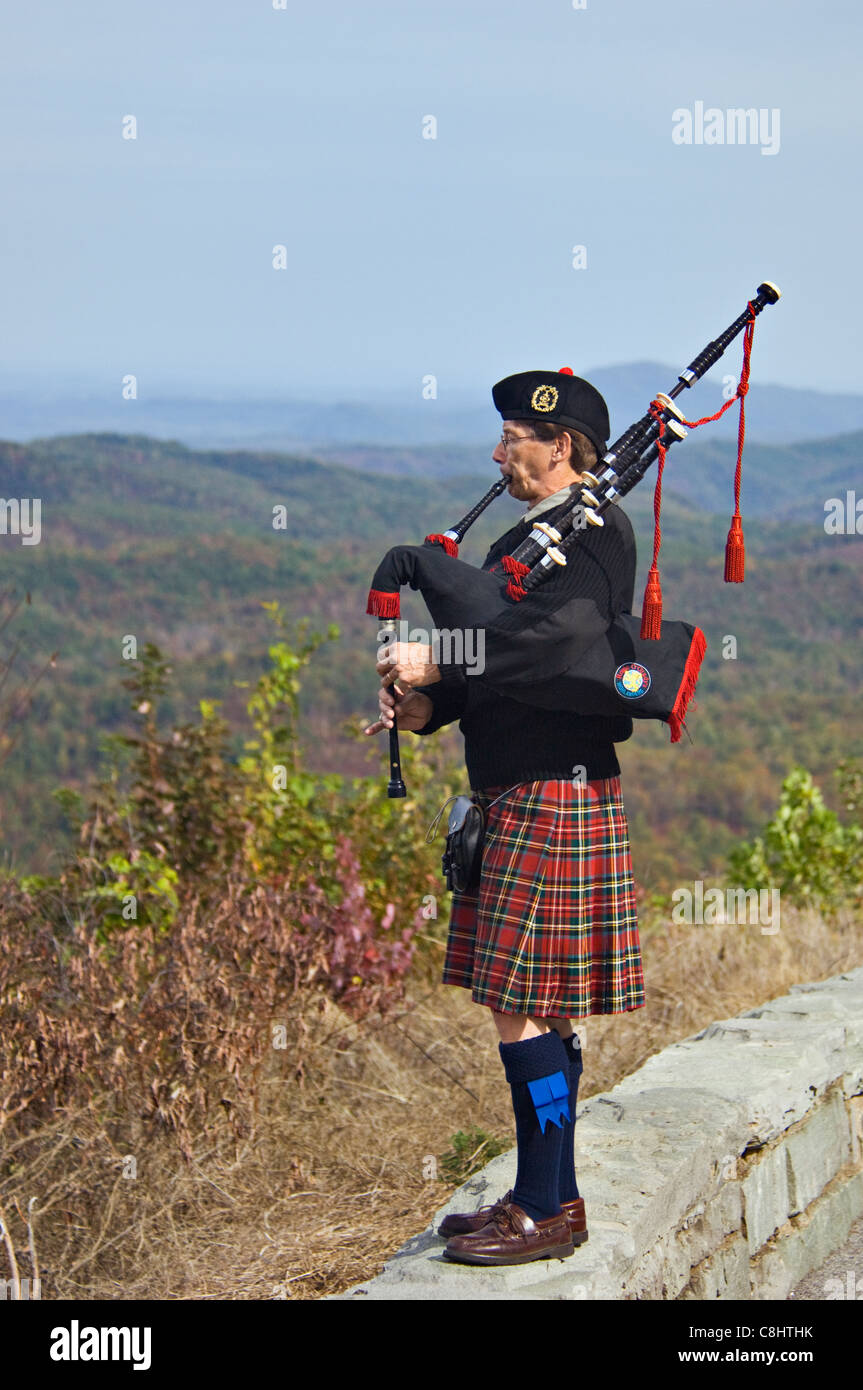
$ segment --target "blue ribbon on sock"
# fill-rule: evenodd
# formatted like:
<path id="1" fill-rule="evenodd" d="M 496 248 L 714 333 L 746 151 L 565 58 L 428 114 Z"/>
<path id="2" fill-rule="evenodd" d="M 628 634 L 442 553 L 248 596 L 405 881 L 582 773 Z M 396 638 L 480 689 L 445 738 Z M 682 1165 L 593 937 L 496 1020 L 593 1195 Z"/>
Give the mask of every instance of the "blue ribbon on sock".
<path id="1" fill-rule="evenodd" d="M 550 1121 L 559 1128 L 563 1128 L 563 1122 L 571 1120 L 569 1105 L 570 1084 L 568 1079 L 561 1070 L 550 1075 L 527 1083 L 541 1129 L 544 1135 L 546 1124 Z"/>

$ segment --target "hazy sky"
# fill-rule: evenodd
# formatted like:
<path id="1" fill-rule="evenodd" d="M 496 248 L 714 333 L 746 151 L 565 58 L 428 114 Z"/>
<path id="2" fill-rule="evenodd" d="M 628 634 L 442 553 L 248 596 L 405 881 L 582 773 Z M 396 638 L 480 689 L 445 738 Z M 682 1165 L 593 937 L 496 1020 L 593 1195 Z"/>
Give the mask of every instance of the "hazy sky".
<path id="1" fill-rule="evenodd" d="M 677 0 L 519 0 L 355 1 L 243 0 L 43 0 L 15 5 L 5 0 L 0 37 L 2 368 L 7 383 L 39 379 L 52 390 L 74 375 L 114 395 L 124 374 L 136 374 L 140 393 L 176 391 L 406 399 L 434 373 L 441 401 L 526 368 L 590 367 L 651 357 L 681 367 L 738 313 L 764 277 L 778 282 L 784 298 L 758 320 L 753 378 L 801 386 L 861 391 L 860 7 L 849 0 L 740 0 L 684 5 Z M 705 108 L 753 108 L 765 114 L 756 144 L 674 142 L 674 111 Z M 273 269 L 273 246 L 287 247 L 287 269 Z M 572 268 L 575 245 L 586 247 L 586 268 Z M 137 120 L 137 139 L 122 138 L 127 115 Z M 437 139 L 422 138 L 427 116 L 437 121 Z"/>

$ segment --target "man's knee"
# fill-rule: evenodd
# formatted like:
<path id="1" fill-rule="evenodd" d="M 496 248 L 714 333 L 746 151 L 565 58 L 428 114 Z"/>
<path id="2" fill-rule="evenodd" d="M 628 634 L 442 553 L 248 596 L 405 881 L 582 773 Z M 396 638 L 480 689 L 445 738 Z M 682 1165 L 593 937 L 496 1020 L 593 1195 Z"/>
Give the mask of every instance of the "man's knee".
<path id="1" fill-rule="evenodd" d="M 559 1033 L 563 1040 L 573 1035 L 571 1019 L 557 1016 L 538 1016 L 503 1013 L 489 1006 L 501 1041 L 505 1043 L 525 1040 L 532 1037 L 539 1036 L 553 1029 Z"/>
<path id="2" fill-rule="evenodd" d="M 492 1008 L 491 1012 L 501 1041 L 505 1043 L 523 1041 L 550 1031 L 548 1020 L 522 1014 L 513 1014 L 503 1013 Z"/>

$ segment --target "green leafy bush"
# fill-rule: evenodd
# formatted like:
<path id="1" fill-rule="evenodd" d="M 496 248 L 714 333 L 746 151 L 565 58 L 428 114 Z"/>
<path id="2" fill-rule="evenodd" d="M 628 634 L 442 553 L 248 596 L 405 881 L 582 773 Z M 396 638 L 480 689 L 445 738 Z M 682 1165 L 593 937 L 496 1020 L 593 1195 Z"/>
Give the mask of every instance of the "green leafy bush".
<path id="1" fill-rule="evenodd" d="M 324 640 L 337 640 L 338 628 L 331 624 L 326 636 L 308 632 L 308 622 L 301 621 L 292 635 L 278 603 L 264 604 L 283 636 L 269 648 L 271 666 L 259 679 L 247 706 L 256 737 L 246 740 L 239 766 L 246 777 L 247 817 L 252 829 L 244 844 L 247 861 L 255 875 L 290 872 L 296 886 L 312 876 L 330 893 L 336 887 L 327 874 L 341 841 L 348 838 L 356 852 L 369 905 L 377 916 L 386 913 L 393 904 L 398 918 L 408 921 L 424 910 L 437 920 L 437 899 L 444 895 L 439 868 L 442 845 L 426 845 L 425 832 L 441 804 L 465 778 L 441 749 L 409 735 L 401 740 L 402 765 L 409 797 L 390 801 L 383 786 L 380 738 L 368 750 L 379 763 L 375 777 L 320 776 L 305 772 L 300 755 L 298 702 L 302 673 Z M 369 745 L 356 724 L 344 724 L 344 732 Z"/>
<path id="2" fill-rule="evenodd" d="M 860 907 L 863 896 L 863 769 L 858 761 L 841 761 L 837 769 L 840 798 L 849 818 L 845 824 L 826 805 L 808 770 L 796 765 L 783 781 L 779 805 L 774 816 L 755 840 L 737 847 L 728 857 L 729 870 L 738 885 L 745 888 L 777 888 L 791 902 L 804 907 L 813 907 L 831 916 L 847 906 Z"/>

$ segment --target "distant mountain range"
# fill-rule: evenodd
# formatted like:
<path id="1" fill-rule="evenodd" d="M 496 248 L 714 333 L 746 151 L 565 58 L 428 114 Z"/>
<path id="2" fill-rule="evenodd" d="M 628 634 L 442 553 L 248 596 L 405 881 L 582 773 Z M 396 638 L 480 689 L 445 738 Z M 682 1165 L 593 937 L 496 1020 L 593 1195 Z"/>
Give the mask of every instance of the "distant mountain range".
<path id="1" fill-rule="evenodd" d="M 375 497 L 384 497 L 391 478 L 392 490 L 384 509 L 392 511 L 395 497 L 428 506 L 432 530 L 458 518 L 450 513 L 472 502 L 500 475 L 488 449 L 447 445 L 310 447 L 301 453 L 272 450 L 193 450 L 181 443 L 142 436 L 103 433 L 36 440 L 28 446 L 0 440 L 0 497 L 41 498 L 55 525 L 71 526 L 65 502 L 91 492 L 86 510 L 81 510 L 81 541 L 93 545 L 92 520 L 110 506 L 118 489 L 126 490 L 136 509 L 128 518 L 137 533 L 170 497 L 171 529 L 194 525 L 201 510 L 231 522 L 233 529 L 259 531 L 265 509 L 278 502 L 310 509 L 326 497 L 328 516 L 340 515 L 346 528 L 360 535 L 371 521 L 362 502 L 366 478 L 376 476 Z M 764 444 L 747 440 L 742 471 L 741 506 L 743 517 L 800 523 L 823 531 L 827 502 L 851 492 L 863 502 L 863 431 L 791 445 Z M 669 453 L 663 484 L 664 511 L 673 503 L 696 517 L 732 515 L 736 443 L 716 439 L 706 430 L 688 438 Z M 626 512 L 647 524 L 651 515 L 655 467 L 624 500 Z M 522 513 L 515 503 L 503 497 L 495 509 L 497 515 Z M 111 513 L 111 535 L 125 531 L 125 515 Z"/>
<path id="2" fill-rule="evenodd" d="M 489 393 L 440 390 L 438 400 L 421 400 L 419 383 L 414 400 L 404 396 L 354 401 L 321 402 L 289 397 L 282 399 L 233 399 L 220 392 L 213 397 L 149 396 L 142 382 L 138 400 L 122 401 L 119 384 L 103 391 L 78 389 L 50 377 L 46 386 L 23 380 L 0 387 L 0 439 L 25 441 L 52 436 L 106 431 L 176 440 L 196 448 L 239 448 L 294 451 L 313 448 L 335 459 L 345 446 L 422 447 L 431 445 L 478 449 L 487 461 L 500 427 Z M 863 395 L 827 393 L 760 383 L 756 359 L 746 410 L 748 439 L 776 445 L 825 438 L 863 429 Z M 642 414 L 657 391 L 671 389 L 679 369 L 660 363 L 641 362 L 584 371 L 608 400 L 614 438 Z M 738 368 L 738 357 L 714 369 L 678 402 L 688 419 L 713 413 L 723 404 L 723 379 Z M 714 440 L 736 437 L 737 406 L 709 428 Z M 364 467 L 376 466 L 366 458 Z"/>

